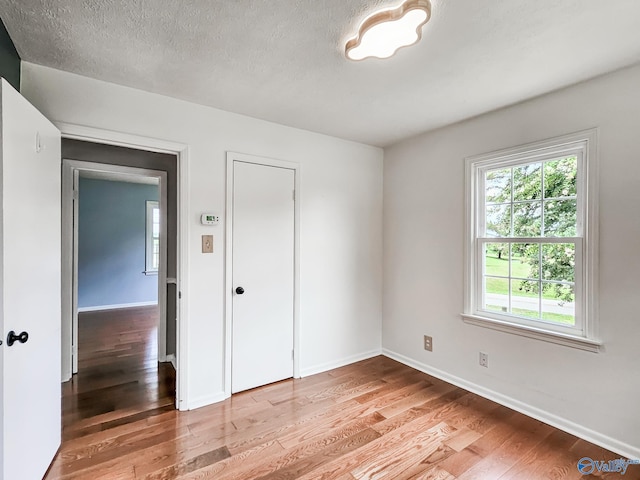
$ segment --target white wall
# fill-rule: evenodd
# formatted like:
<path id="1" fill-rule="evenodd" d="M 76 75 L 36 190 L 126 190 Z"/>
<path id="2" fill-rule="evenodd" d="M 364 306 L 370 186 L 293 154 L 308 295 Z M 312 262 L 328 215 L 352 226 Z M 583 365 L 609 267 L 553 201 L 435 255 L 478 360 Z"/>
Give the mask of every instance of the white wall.
<path id="1" fill-rule="evenodd" d="M 640 297 L 640 158 L 637 142 L 640 132 L 640 67 L 635 67 L 401 142 L 385 150 L 384 171 L 384 248 L 383 349 L 388 354 L 503 402 L 629 456 L 640 458 L 640 322 L 637 314 Z M 466 324 L 461 319 L 463 300 L 464 157 L 569 133 L 599 126 L 600 166 L 600 334 L 605 350 L 596 354 Z M 423 351 L 422 335 L 433 335 L 434 352 Z M 489 353 L 489 369 L 478 366 L 478 351 Z"/>
<path id="2" fill-rule="evenodd" d="M 382 150 L 368 146 L 283 126 L 22 62 L 22 94 L 53 121 L 71 123 L 189 144 L 189 254 L 188 291 L 183 292 L 183 301 L 187 302 L 189 319 L 188 397 L 190 405 L 201 405 L 221 398 L 224 386 L 224 220 L 214 231 L 214 255 L 200 254 L 200 235 L 213 231 L 198 224 L 200 215 L 204 211 L 225 212 L 226 151 L 234 151 L 301 163 L 301 369 L 304 375 L 379 353 L 381 345 L 382 232 Z"/>

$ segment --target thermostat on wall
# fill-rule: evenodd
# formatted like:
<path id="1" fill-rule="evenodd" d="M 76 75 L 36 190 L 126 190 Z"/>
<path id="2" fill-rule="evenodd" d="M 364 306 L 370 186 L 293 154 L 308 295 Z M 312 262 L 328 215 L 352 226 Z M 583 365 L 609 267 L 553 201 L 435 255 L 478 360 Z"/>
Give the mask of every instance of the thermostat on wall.
<path id="1" fill-rule="evenodd" d="M 217 225 L 219 222 L 219 216 L 214 214 L 208 213 L 203 213 L 201 216 L 201 221 L 202 225 L 212 226 L 213 225 Z"/>

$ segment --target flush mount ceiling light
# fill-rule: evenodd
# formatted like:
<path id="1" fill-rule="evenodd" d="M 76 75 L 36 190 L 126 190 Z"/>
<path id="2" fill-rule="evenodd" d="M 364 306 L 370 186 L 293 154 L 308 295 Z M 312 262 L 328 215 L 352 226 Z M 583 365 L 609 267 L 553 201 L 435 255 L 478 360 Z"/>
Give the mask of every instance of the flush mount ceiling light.
<path id="1" fill-rule="evenodd" d="M 429 19 L 431 15 L 431 5 L 429 0 L 406 0 L 397 8 L 377 12 L 364 20 L 359 29 L 357 35 L 346 43 L 345 54 L 350 60 L 361 60 L 369 57 L 386 58 L 391 57 L 399 48 L 415 44 L 420 40 L 422 27 Z"/>

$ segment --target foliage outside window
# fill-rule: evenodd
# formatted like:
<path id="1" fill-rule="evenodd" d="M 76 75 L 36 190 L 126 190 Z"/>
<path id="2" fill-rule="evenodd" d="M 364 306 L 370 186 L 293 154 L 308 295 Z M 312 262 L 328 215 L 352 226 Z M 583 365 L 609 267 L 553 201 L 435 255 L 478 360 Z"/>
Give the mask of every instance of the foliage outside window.
<path id="1" fill-rule="evenodd" d="M 589 140 L 594 141 L 596 136 L 591 137 L 565 138 L 511 150 L 467 159 L 467 168 L 469 247 L 467 258 L 467 280 L 465 314 L 477 318 L 525 328 L 534 331 L 589 339 L 594 337 L 594 296 L 594 250 L 589 237 L 594 228 L 589 221 Z M 595 216 L 591 216 L 591 223 L 595 223 Z"/>
<path id="2" fill-rule="evenodd" d="M 160 211 L 157 201 L 146 201 L 146 260 L 145 273 L 157 273 L 159 266 L 160 240 Z"/>

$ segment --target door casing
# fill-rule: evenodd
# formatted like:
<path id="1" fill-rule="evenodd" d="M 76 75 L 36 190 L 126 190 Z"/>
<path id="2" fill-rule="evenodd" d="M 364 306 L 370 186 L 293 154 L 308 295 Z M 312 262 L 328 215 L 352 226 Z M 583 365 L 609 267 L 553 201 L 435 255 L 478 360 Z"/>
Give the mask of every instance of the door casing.
<path id="1" fill-rule="evenodd" d="M 188 194 L 189 176 L 189 146 L 185 144 L 109 130 L 102 129 L 61 122 L 54 122 L 62 133 L 62 138 L 81 140 L 95 143 L 125 147 L 153 152 L 173 154 L 178 158 L 178 167 L 177 258 L 177 277 L 166 281 L 176 284 L 178 297 L 176 311 L 177 317 L 176 336 L 176 408 L 180 410 L 187 410 L 191 408 L 189 401 L 188 376 L 189 327 L 188 304 L 188 256 L 189 234 L 188 222 L 189 200 Z M 70 292 L 63 291 L 63 295 L 70 296 Z M 71 242 L 63 235 L 63 241 Z"/>
<path id="2" fill-rule="evenodd" d="M 234 162 L 238 161 L 248 163 L 289 169 L 294 170 L 295 185 L 294 222 L 294 305 L 293 313 L 294 319 L 294 349 L 293 378 L 300 378 L 300 294 L 300 267 L 300 185 L 301 167 L 299 163 L 280 160 L 235 152 L 227 152 L 226 199 L 225 230 L 226 228 L 225 249 L 225 359 L 224 391 L 226 399 L 232 395 L 231 381 L 232 345 L 233 299 L 232 300 L 233 278 L 233 216 Z"/>
<path id="3" fill-rule="evenodd" d="M 78 176 L 81 171 L 109 173 L 123 178 L 130 177 L 145 177 L 157 179 L 159 188 L 159 200 L 161 216 L 160 245 L 160 266 L 158 270 L 157 283 L 159 312 L 158 333 L 158 360 L 162 362 L 166 361 L 166 298 L 167 220 L 167 172 L 66 159 L 63 158 L 62 177 L 62 222 L 65 239 L 63 248 L 71 248 L 71 258 L 63 254 L 64 272 L 63 290 L 66 294 L 63 296 L 62 375 L 63 381 L 68 381 L 72 374 L 78 373 L 78 308 L 77 304 L 78 276 L 78 215 L 79 197 L 73 201 L 74 192 L 78 191 Z M 72 242 L 69 246 L 68 228 L 72 230 L 71 236 Z M 70 290 L 67 282 L 72 278 Z M 71 302 L 67 295 L 71 293 Z"/>

